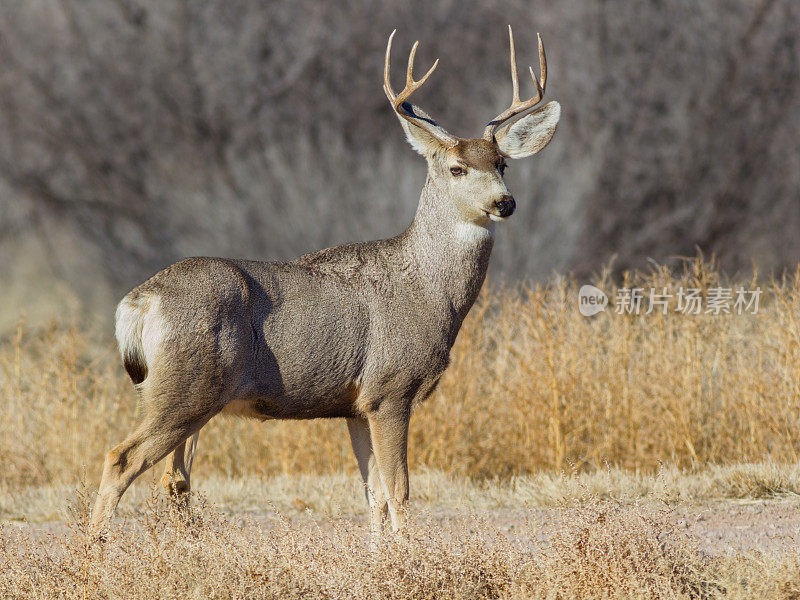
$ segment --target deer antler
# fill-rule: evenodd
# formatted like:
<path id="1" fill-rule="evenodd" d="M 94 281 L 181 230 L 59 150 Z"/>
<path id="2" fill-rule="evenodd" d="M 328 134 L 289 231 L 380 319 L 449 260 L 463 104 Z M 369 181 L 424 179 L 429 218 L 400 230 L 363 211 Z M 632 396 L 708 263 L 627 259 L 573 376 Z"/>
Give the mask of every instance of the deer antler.
<path id="1" fill-rule="evenodd" d="M 543 98 L 546 84 L 547 72 L 546 58 L 543 44 L 540 35 L 537 33 L 541 79 L 537 79 L 531 66 L 529 70 L 537 91 L 537 94 L 524 102 L 520 100 L 519 91 L 519 86 L 512 29 L 509 24 L 510 59 L 513 91 L 512 101 L 510 107 L 490 121 L 485 128 L 483 138 L 491 142 L 497 130 L 503 123 L 537 105 Z"/>
<path id="2" fill-rule="evenodd" d="M 397 114 L 417 126 L 425 130 L 446 146 L 453 147 L 458 143 L 458 139 L 446 131 L 427 114 L 416 106 L 408 102 L 408 98 L 423 85 L 438 65 L 438 58 L 420 81 L 413 81 L 413 66 L 415 55 L 419 41 L 415 42 L 411 50 L 408 61 L 405 87 L 399 94 L 395 93 L 391 86 L 389 73 L 390 69 L 390 59 L 392 43 L 396 30 L 394 30 L 389 38 L 387 46 L 384 69 L 384 91 Z"/>

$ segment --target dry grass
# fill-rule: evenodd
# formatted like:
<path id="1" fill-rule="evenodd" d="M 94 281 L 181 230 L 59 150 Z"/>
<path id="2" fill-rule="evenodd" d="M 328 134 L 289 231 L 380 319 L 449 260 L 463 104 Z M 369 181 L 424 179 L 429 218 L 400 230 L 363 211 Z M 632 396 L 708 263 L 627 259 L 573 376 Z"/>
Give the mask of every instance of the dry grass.
<path id="1" fill-rule="evenodd" d="M 797 462 L 800 441 L 800 274 L 778 283 L 760 283 L 763 291 L 758 315 L 654 315 L 634 317 L 608 313 L 585 319 L 577 310 L 577 282 L 559 278 L 539 287 L 495 288 L 484 294 L 465 324 L 452 355 L 452 365 L 433 397 L 416 411 L 411 429 L 410 456 L 412 467 L 430 466 L 448 473 L 491 478 L 546 471 L 594 471 L 609 464 L 639 472 L 655 472 L 663 463 L 690 469 L 706 464 L 727 465 L 754 461 Z M 20 325 L 17 335 L 0 343 L 0 394 L 5 407 L 0 426 L 0 484 L 13 487 L 69 484 L 85 464 L 91 481 L 98 476 L 104 452 L 124 437 L 135 421 L 135 396 L 108 335 L 73 327 L 55 326 L 36 330 Z M 308 473 L 327 474 L 356 469 L 342 421 L 260 423 L 217 418 L 201 434 L 196 470 L 200 477 Z M 701 261 L 691 261 L 682 273 L 671 275 L 663 269 L 630 277 L 629 286 L 708 289 L 720 282 L 720 275 Z M 603 280 L 597 283 L 613 297 L 618 288 Z"/>
<path id="2" fill-rule="evenodd" d="M 326 598 L 407 598 L 676 599 L 749 598 L 789 600 L 800 592 L 800 552 L 710 557 L 676 526 L 668 508 L 587 498 L 546 541 L 540 541 L 535 525 L 524 521 L 511 531 L 501 531 L 491 522 L 474 516 L 446 521 L 417 521 L 408 537 L 389 537 L 371 549 L 364 525 L 347 520 L 320 523 L 306 517 L 286 517 L 274 513 L 262 520 L 226 516 L 201 496 L 189 506 L 172 507 L 155 488 L 123 525 L 114 529 L 104 548 L 92 540 L 87 532 L 89 497 L 86 487 L 79 487 L 70 509 L 69 526 L 50 533 L 0 524 L 0 598 Z"/>
<path id="3" fill-rule="evenodd" d="M 109 338 L 78 326 L 19 327 L 17 335 L 0 343 L 0 392 L 4 408 L 0 432 L 0 598 L 563 598 L 706 598 L 787 600 L 800 597 L 800 551 L 710 556 L 677 525 L 669 506 L 718 499 L 800 495 L 800 466 L 797 461 L 800 370 L 800 272 L 794 278 L 760 286 L 764 291 L 758 315 L 581 316 L 577 310 L 577 282 L 558 278 L 546 286 L 492 289 L 482 297 L 459 336 L 451 367 L 434 396 L 415 413 L 411 440 L 412 498 L 415 521 L 408 539 L 387 538 L 376 551 L 370 550 L 364 523 L 364 500 L 342 422 L 258 423 L 229 419 L 213 421 L 202 434 L 195 474 L 200 494 L 189 507 L 177 508 L 147 489 L 152 477 L 133 487 L 119 507 L 126 522 L 115 527 L 104 550 L 87 536 L 88 487 L 73 485 L 86 465 L 89 483 L 96 481 L 104 452 L 123 437 L 136 419 L 135 396 Z M 629 278 L 627 285 L 712 288 L 721 278 L 713 269 L 697 260 L 676 276 L 662 269 Z M 556 505 L 569 516 L 545 533 L 523 517 L 503 531 L 486 517 L 494 510 L 523 510 Z M 19 518 L 28 522 L 66 520 L 70 526 L 14 524 Z M 614 296 L 618 288 L 601 277 L 598 285 Z M 75 498 L 65 516 L 65 498 Z"/>

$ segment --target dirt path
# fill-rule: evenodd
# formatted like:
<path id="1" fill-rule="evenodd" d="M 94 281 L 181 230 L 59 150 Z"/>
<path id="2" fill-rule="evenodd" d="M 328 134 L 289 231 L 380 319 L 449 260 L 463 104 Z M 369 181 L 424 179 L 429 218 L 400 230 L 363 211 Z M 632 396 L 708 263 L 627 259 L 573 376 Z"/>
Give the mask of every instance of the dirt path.
<path id="1" fill-rule="evenodd" d="M 701 507 L 683 507 L 676 509 L 675 514 L 680 517 L 678 522 L 694 537 L 701 541 L 702 546 L 710 553 L 739 553 L 757 550 L 772 551 L 781 551 L 796 547 L 800 541 L 800 504 L 796 499 L 788 500 L 727 501 Z"/>
<path id="2" fill-rule="evenodd" d="M 800 544 L 800 500 L 778 498 L 759 500 L 728 500 L 698 505 L 663 506 L 663 510 L 673 524 L 698 542 L 700 549 L 712 555 L 738 554 L 756 551 L 781 552 L 795 548 Z M 476 515 L 509 536 L 514 536 L 521 525 L 528 525 L 523 529 L 537 531 L 536 539 L 531 541 L 536 545 L 546 545 L 553 534 L 574 518 L 579 508 L 534 508 L 518 511 L 503 509 L 488 511 Z M 465 516 L 450 512 L 430 515 L 445 522 L 463 520 Z"/>

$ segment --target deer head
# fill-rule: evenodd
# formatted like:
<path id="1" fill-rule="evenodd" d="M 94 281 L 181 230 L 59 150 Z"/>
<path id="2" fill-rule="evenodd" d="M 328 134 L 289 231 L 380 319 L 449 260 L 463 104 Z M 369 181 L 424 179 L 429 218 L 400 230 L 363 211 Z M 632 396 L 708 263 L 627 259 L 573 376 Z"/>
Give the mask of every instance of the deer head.
<path id="1" fill-rule="evenodd" d="M 408 141 L 428 161 L 429 179 L 449 188 L 448 200 L 452 201 L 458 215 L 466 221 L 482 224 L 506 219 L 514 212 L 516 205 L 503 179 L 507 158 L 523 158 L 536 153 L 546 146 L 554 134 L 560 115 L 560 104 L 552 101 L 518 118 L 542 101 L 546 84 L 547 68 L 543 44 L 539 36 L 540 80 L 529 67 L 537 94 L 527 100 L 520 101 L 513 34 L 509 25 L 510 55 L 513 94 L 511 105 L 488 123 L 481 139 L 459 138 L 449 133 L 420 108 L 408 101 L 411 95 L 424 84 L 438 65 L 438 58 L 419 82 L 413 79 L 413 65 L 418 42 L 414 43 L 409 56 L 404 90 L 395 94 L 390 82 L 389 69 L 392 41 L 396 30 L 390 35 L 387 46 L 384 73 L 384 90 L 405 131 Z"/>

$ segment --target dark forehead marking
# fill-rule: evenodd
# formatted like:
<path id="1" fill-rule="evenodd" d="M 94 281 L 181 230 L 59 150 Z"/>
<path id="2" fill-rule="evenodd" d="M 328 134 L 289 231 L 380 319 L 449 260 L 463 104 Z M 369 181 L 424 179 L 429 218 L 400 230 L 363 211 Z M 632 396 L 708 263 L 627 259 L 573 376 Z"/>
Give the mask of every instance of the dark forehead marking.
<path id="1" fill-rule="evenodd" d="M 453 149 L 457 157 L 465 163 L 469 167 L 484 171 L 494 171 L 501 156 L 495 144 L 484 139 L 462 139 Z"/>

